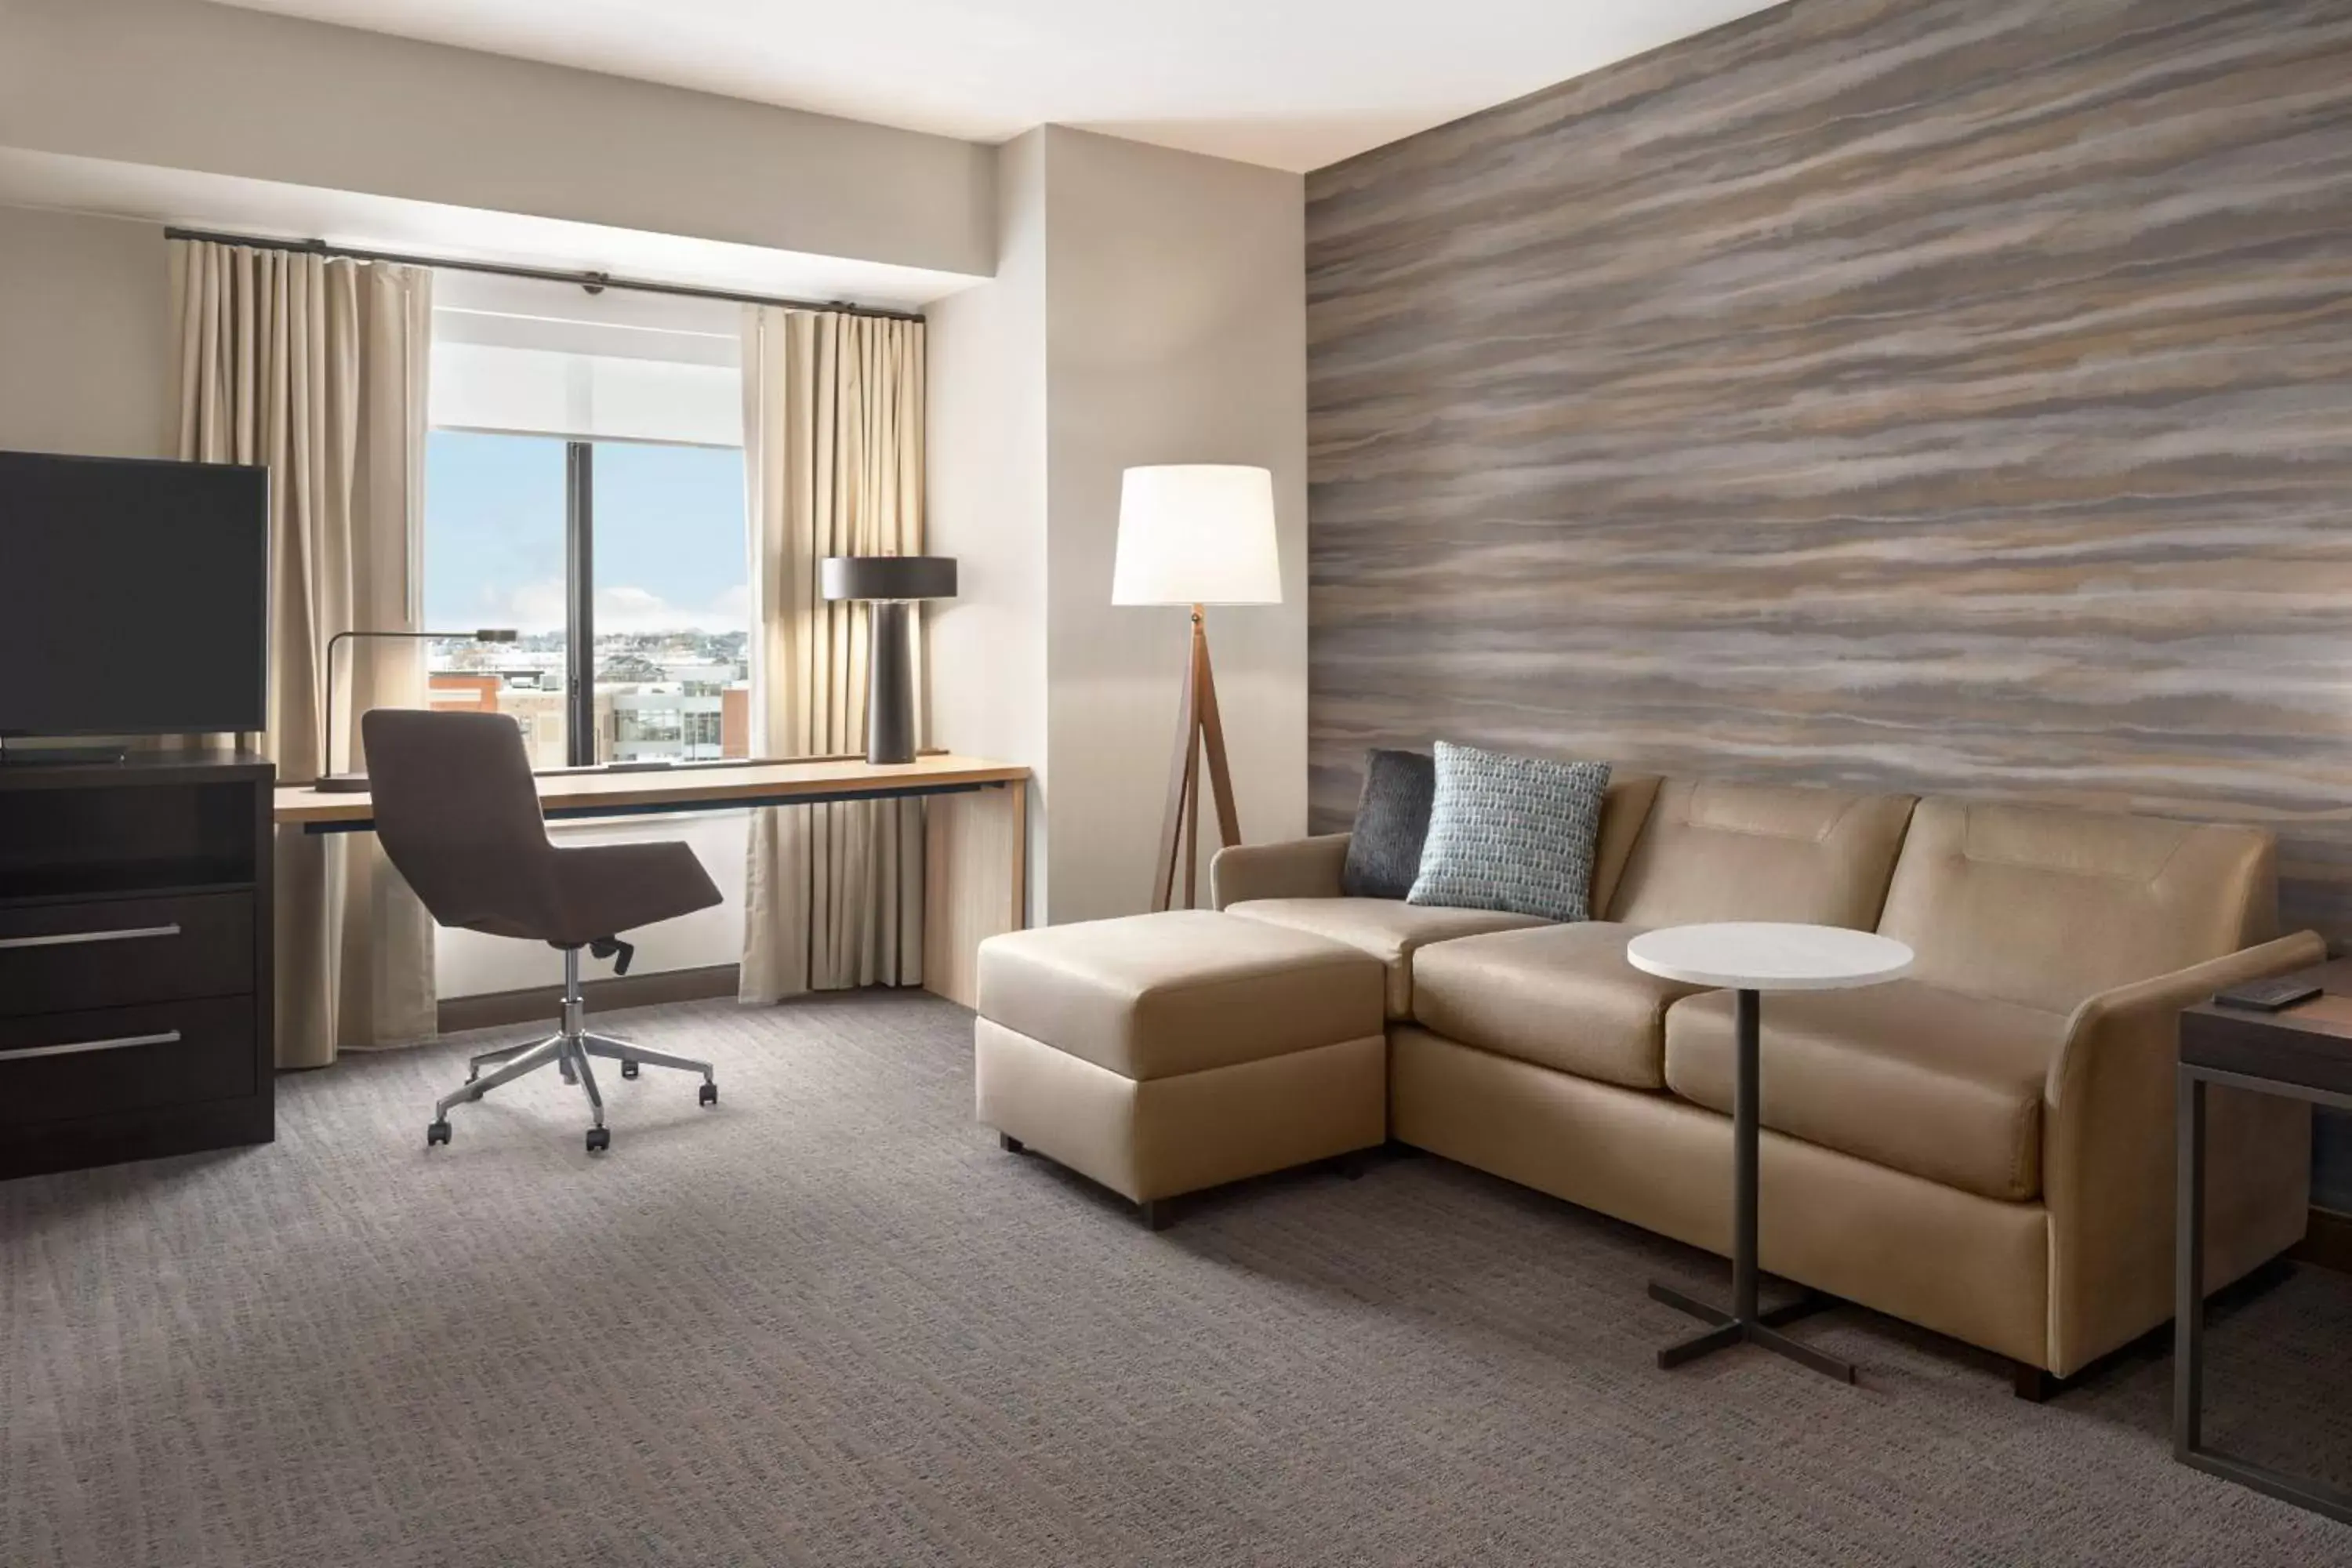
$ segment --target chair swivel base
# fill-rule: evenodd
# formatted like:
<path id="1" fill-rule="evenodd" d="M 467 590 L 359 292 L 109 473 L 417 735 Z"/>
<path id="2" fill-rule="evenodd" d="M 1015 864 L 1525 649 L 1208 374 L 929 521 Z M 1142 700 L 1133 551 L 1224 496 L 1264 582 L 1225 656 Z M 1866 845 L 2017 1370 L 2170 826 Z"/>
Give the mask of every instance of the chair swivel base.
<path id="1" fill-rule="evenodd" d="M 591 1058 L 619 1061 L 623 1079 L 635 1079 L 645 1065 L 700 1074 L 698 1102 L 707 1108 L 718 1102 L 713 1064 L 646 1047 L 588 1031 L 581 1026 L 584 1004 L 579 991 L 577 950 L 566 951 L 566 992 L 562 1029 L 541 1040 L 494 1049 L 470 1058 L 467 1084 L 436 1102 L 435 1119 L 427 1128 L 427 1146 L 449 1143 L 453 1132 L 446 1115 L 455 1105 L 482 1100 L 488 1092 L 551 1063 L 558 1065 L 565 1080 L 581 1087 L 589 1103 L 593 1121 L 585 1136 L 585 1149 L 592 1153 L 610 1149 L 610 1133 L 604 1123 L 604 1106 L 590 1065 Z M 485 1078 L 485 1066 L 495 1066 Z"/>
<path id="2" fill-rule="evenodd" d="M 1742 1318 L 1654 1281 L 1647 1288 L 1651 1299 L 1713 1325 L 1705 1331 L 1660 1350 L 1655 1357 L 1661 1370 L 1671 1369 L 1714 1352 L 1742 1343 L 1754 1344 L 1845 1384 L 1856 1382 L 1853 1365 L 1778 1332 L 1778 1327 L 1839 1304 L 1836 1299 L 1808 1290 L 1784 1305 Z"/>

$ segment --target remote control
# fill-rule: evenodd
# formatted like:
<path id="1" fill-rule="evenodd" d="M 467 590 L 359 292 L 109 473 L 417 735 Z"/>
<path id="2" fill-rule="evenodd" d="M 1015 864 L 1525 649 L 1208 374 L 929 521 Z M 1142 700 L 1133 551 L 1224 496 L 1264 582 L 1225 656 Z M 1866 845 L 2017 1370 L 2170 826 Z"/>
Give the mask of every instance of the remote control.
<path id="1" fill-rule="evenodd" d="M 2213 999 L 2217 1005 L 2263 1012 L 2276 1012 L 2323 994 L 2323 987 L 2306 981 L 2290 977 L 2252 981 L 2218 993 Z"/>

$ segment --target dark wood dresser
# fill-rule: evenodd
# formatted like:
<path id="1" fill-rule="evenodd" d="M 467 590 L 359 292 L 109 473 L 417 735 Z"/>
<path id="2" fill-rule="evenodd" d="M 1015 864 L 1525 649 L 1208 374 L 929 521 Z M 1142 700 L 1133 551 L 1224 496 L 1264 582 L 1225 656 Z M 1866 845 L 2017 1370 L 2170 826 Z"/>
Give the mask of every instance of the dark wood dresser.
<path id="1" fill-rule="evenodd" d="M 221 752 L 152 752 L 118 763 L 0 766 L 0 1178 L 272 1140 L 274 1131 L 271 868 L 273 766 L 258 755 Z"/>

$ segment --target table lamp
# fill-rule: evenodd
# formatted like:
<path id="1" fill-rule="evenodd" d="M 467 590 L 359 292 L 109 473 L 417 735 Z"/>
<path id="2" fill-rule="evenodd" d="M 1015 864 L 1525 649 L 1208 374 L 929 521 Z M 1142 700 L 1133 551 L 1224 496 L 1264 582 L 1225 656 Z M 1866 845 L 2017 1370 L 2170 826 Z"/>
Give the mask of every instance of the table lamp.
<path id="1" fill-rule="evenodd" d="M 1117 605 L 1187 605 L 1191 612 L 1191 656 L 1181 692 L 1176 745 L 1154 876 L 1153 910 L 1171 908 L 1177 866 L 1182 864 L 1185 906 L 1194 903 L 1199 839 L 1200 760 L 1203 752 L 1223 846 L 1242 841 L 1204 628 L 1205 605 L 1278 604 L 1282 599 L 1272 475 L 1264 468 L 1222 465 L 1172 465 L 1129 468 L 1124 473 L 1111 600 Z"/>
<path id="2" fill-rule="evenodd" d="M 515 643 L 519 635 L 513 628 L 481 628 L 467 631 L 348 630 L 335 634 L 328 642 L 324 658 L 326 687 L 321 732 L 322 763 L 331 769 L 333 733 L 334 656 L 337 645 L 352 638 L 414 640 L 468 639 L 487 643 Z M 370 787 L 363 769 L 343 773 L 328 773 L 316 779 L 311 787 L 320 793 L 360 793 Z"/>
<path id="3" fill-rule="evenodd" d="M 826 601 L 865 601 L 869 606 L 870 649 L 867 676 L 867 762 L 877 764 L 910 763 L 917 754 L 910 605 L 918 601 L 955 597 L 957 590 L 957 562 L 950 557 L 910 556 L 832 556 L 820 562 L 820 592 Z"/>

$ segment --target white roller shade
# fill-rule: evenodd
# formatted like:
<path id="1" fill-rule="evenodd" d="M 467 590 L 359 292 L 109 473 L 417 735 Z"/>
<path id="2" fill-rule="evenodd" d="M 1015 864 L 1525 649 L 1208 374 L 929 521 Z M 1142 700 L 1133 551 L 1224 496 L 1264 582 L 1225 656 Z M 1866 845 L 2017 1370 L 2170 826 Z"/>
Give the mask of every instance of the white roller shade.
<path id="1" fill-rule="evenodd" d="M 560 437 L 573 439 L 620 439 L 739 447 L 742 441 L 740 373 L 735 366 L 438 340 L 432 348 L 431 419 L 435 426 Z"/>

